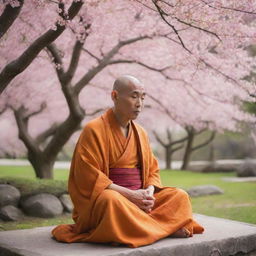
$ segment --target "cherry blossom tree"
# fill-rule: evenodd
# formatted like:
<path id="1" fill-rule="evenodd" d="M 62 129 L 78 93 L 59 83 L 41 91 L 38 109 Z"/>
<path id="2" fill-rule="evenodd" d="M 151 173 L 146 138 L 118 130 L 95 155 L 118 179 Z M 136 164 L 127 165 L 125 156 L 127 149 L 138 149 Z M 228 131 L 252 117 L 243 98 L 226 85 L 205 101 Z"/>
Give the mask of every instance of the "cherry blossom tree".
<path id="1" fill-rule="evenodd" d="M 8 86 L 1 96 L 0 109 L 12 108 L 19 131 L 19 136 L 28 150 L 28 157 L 40 178 L 52 178 L 51 169 L 58 153 L 74 132 L 80 128 L 84 118 L 109 106 L 110 102 L 106 98 L 110 90 L 114 79 L 121 74 L 128 73 L 138 77 L 145 83 L 148 94 L 147 108 L 141 120 L 149 130 L 156 130 L 159 126 L 171 127 L 175 123 L 183 127 L 192 126 L 197 132 L 206 128 L 219 131 L 230 130 L 239 130 L 239 121 L 252 122 L 252 117 L 241 110 L 241 101 L 250 100 L 255 89 L 250 83 L 242 79 L 251 69 L 254 63 L 244 49 L 255 40 L 254 12 L 246 11 L 255 9 L 255 3 L 241 5 L 238 10 L 234 0 L 231 7 L 211 5 L 209 1 L 144 1 L 108 1 L 88 1 L 86 6 L 79 2 L 73 2 L 80 5 L 79 13 L 74 16 L 74 21 L 66 23 L 66 8 L 50 9 L 36 9 L 33 18 L 28 15 L 31 7 L 24 3 L 19 14 L 1 40 L 1 74 L 5 77 L 2 89 Z M 33 56 L 27 51 L 45 31 L 53 33 L 61 28 L 62 32 L 54 39 L 39 47 Z M 20 72 L 5 76 L 6 68 L 20 60 L 20 55 L 29 58 L 28 65 L 21 64 Z M 58 15 L 64 15 L 60 21 Z M 38 17 L 37 23 L 32 21 Z M 57 18 L 57 26 L 53 25 Z"/>
<path id="2" fill-rule="evenodd" d="M 33 19 L 37 15 L 43 16 L 47 21 L 45 25 L 50 23 L 52 27 L 47 29 L 43 26 L 44 30 L 40 34 L 34 35 L 28 39 L 26 37 L 28 33 L 24 35 L 21 27 L 21 33 L 25 38 L 23 39 L 29 40 L 30 44 L 17 55 L 8 63 L 1 67 L 0 76 L 0 94 L 15 77 L 26 69 L 36 57 L 44 47 L 51 43 L 62 34 L 65 29 L 67 24 L 77 15 L 83 4 L 83 1 L 77 0 L 70 4 L 59 0 L 56 8 L 47 5 L 50 1 L 45 3 L 40 1 L 29 1 L 24 11 L 21 16 L 26 16 L 24 23 L 19 23 L 23 26 L 26 22 L 32 26 L 35 25 L 32 20 L 29 19 L 29 14 L 33 11 Z M 4 1 L 4 5 L 0 7 L 0 38 L 3 38 L 5 34 L 8 34 L 8 30 L 14 23 L 23 18 L 18 15 L 23 11 L 24 0 L 8 0 Z M 69 9 L 65 11 L 65 4 L 69 4 Z M 6 35 L 8 39 L 13 39 L 10 35 Z M 46 5 L 42 11 L 41 5 Z M 16 26 L 16 32 L 20 29 Z M 7 45 L 10 41 L 10 40 L 6 40 Z M 16 47 L 12 49 L 16 49 Z"/>
<path id="3" fill-rule="evenodd" d="M 48 45 L 45 50 L 24 73 L 13 82 L 14 87 L 8 88 L 5 93 L 5 106 L 13 110 L 19 133 L 19 137 L 27 148 L 28 152 L 28 158 L 34 168 L 38 178 L 52 178 L 52 168 L 58 154 L 74 132 L 78 130 L 84 117 L 90 115 L 80 103 L 79 99 L 82 89 L 89 84 L 92 79 L 108 65 L 115 65 L 123 61 L 119 61 L 113 60 L 113 57 L 119 53 L 120 49 L 141 40 L 151 40 L 152 35 L 137 35 L 133 32 L 128 34 L 129 30 L 117 30 L 117 36 L 115 41 L 111 38 L 111 45 L 104 41 L 108 39 L 102 37 L 101 44 L 97 48 L 100 54 L 90 52 L 95 48 L 95 45 L 89 41 L 99 37 L 94 31 L 100 32 L 97 28 L 102 22 L 102 15 L 92 23 L 83 20 L 83 16 L 79 16 L 79 21 L 83 28 L 77 32 L 77 27 L 72 27 L 65 33 L 65 42 L 63 43 L 62 39 Z M 30 93 L 36 94 L 30 89 L 32 83 L 42 83 L 42 81 L 47 84 L 49 89 L 53 92 L 53 83 L 59 82 L 62 94 L 62 96 L 57 92 L 54 92 L 54 97 L 63 97 L 66 104 L 65 108 L 64 117 L 60 122 L 56 120 L 43 129 L 37 134 L 33 136 L 33 132 L 29 129 L 29 122 L 43 112 L 49 104 L 49 99 L 43 101 L 38 97 L 31 102 L 24 100 L 30 97 Z M 131 18 L 131 23 L 136 17 L 136 12 Z M 91 114 L 98 113 L 101 109 L 96 109 Z M 53 69 L 58 77 L 54 79 Z M 134 28 L 136 30 L 138 26 L 142 26 L 138 23 Z M 109 11 L 109 15 L 113 17 L 113 13 Z M 122 31 L 126 36 L 119 35 Z M 43 77 L 48 73 L 48 79 Z M 118 10 L 115 14 L 119 15 Z M 24 88 L 25 83 L 27 87 Z M 35 101 L 38 101 L 37 105 Z"/>

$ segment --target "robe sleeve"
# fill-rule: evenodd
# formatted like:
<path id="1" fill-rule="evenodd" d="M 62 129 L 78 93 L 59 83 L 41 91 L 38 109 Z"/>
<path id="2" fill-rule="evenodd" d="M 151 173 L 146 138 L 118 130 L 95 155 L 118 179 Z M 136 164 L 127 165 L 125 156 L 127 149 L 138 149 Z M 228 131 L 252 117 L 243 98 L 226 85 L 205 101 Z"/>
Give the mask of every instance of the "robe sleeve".
<path id="1" fill-rule="evenodd" d="M 74 201 L 75 205 L 79 204 L 84 200 L 82 199 L 94 200 L 106 187 L 113 182 L 105 175 L 103 171 L 104 165 L 104 145 L 103 136 L 99 136 L 99 134 L 92 127 L 88 126 L 84 128 L 84 129 L 80 137 L 75 150 L 72 162 L 70 178 L 69 183 L 69 191 L 71 196 Z"/>
<path id="2" fill-rule="evenodd" d="M 162 188 L 162 185 L 160 176 L 160 172 L 159 168 L 158 161 L 154 155 L 150 146 L 149 140 L 147 136 L 148 152 L 149 155 L 148 160 L 148 172 L 149 170 L 148 178 L 146 182 L 145 187 L 147 187 L 150 185 L 152 185 L 158 188 Z"/>

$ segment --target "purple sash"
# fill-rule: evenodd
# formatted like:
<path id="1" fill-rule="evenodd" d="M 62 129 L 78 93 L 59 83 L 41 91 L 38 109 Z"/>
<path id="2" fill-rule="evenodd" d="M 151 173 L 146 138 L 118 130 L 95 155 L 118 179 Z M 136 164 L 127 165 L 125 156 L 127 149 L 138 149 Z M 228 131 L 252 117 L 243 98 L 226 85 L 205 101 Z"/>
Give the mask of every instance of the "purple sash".
<path id="1" fill-rule="evenodd" d="M 125 187 L 129 189 L 136 190 L 142 188 L 142 184 L 141 171 L 139 168 L 111 168 L 109 173 L 109 177 L 113 182 L 115 184 Z"/>

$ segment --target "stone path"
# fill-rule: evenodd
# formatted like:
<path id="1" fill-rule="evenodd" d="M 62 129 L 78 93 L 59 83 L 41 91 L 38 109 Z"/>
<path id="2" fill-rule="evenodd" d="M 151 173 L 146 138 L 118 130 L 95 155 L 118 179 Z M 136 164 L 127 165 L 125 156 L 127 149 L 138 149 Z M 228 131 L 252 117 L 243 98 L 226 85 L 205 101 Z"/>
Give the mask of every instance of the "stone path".
<path id="1" fill-rule="evenodd" d="M 256 182 L 256 177 L 223 177 L 222 180 L 229 182 Z"/>
<path id="2" fill-rule="evenodd" d="M 256 225 L 244 223 L 218 218 L 195 214 L 195 219 L 203 225 L 206 229 L 204 234 L 199 235 L 186 239 L 179 239 L 167 238 L 159 241 L 155 244 L 134 249 L 123 247 L 115 247 L 106 245 L 98 244 L 79 243 L 73 244 L 58 243 L 51 238 L 50 233 L 53 227 L 46 227 L 23 230 L 9 231 L 4 231 L 0 232 L 0 256 L 17 256 L 21 255 L 32 256 L 116 256 L 171 256 L 222 256 L 235 255 L 239 253 L 247 253 L 251 251 L 256 251 Z M 256 255 L 254 253 L 250 255 Z"/>
<path id="3" fill-rule="evenodd" d="M 31 165 L 28 160 L 18 159 L 0 159 L 0 165 L 21 166 L 29 166 Z M 215 162 L 216 164 L 225 166 L 228 165 L 241 165 L 245 161 L 241 159 L 223 159 L 221 160 L 216 160 Z M 54 168 L 63 169 L 69 169 L 70 165 L 70 162 L 66 161 L 56 161 L 54 165 Z M 206 166 L 210 163 L 207 161 L 191 161 L 190 164 L 191 167 L 195 166 L 202 167 Z M 174 169 L 178 169 L 181 167 L 182 163 L 181 161 L 173 161 L 172 164 L 172 168 Z M 159 159 L 159 164 L 161 169 L 165 168 L 165 162 L 160 160 Z M 256 159 L 251 160 L 256 163 Z"/>

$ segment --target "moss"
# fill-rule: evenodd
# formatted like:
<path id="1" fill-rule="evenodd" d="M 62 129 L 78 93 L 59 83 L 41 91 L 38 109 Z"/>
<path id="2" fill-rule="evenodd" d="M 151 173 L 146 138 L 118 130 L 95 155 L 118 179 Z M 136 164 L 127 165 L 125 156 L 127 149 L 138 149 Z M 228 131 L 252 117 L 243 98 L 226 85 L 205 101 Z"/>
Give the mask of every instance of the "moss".
<path id="1" fill-rule="evenodd" d="M 67 192 L 67 181 L 63 180 L 45 180 L 33 179 L 23 178 L 17 177 L 19 178 L 11 177 L 1 177 L 0 180 L 0 184 L 8 184 L 13 186 L 20 190 L 22 198 L 23 197 L 25 197 L 29 195 L 32 195 L 40 193 L 49 193 L 58 196 L 62 194 Z"/>

